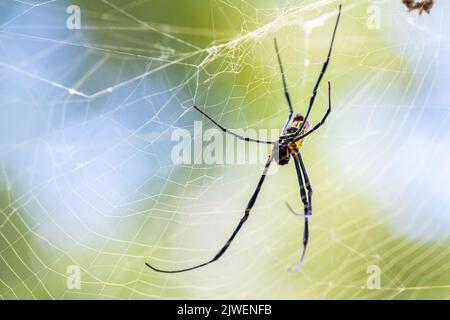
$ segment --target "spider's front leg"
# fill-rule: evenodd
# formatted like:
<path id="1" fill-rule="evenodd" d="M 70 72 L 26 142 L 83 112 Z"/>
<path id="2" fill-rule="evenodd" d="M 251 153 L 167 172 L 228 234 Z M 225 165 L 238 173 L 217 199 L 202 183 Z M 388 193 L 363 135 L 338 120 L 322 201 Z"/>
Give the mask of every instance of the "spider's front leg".
<path id="1" fill-rule="evenodd" d="M 199 112 L 203 115 L 208 119 L 222 131 L 225 133 L 229 134 L 239 139 L 247 142 L 251 142 L 263 144 L 274 144 L 274 141 L 265 140 L 255 139 L 238 134 L 231 130 L 226 128 L 221 125 L 216 121 L 210 117 L 207 113 L 198 108 L 197 106 L 193 105 L 193 108 Z"/>
<path id="2" fill-rule="evenodd" d="M 305 133 L 300 133 L 295 135 L 295 140 L 303 139 L 311 134 L 321 127 L 323 125 L 324 125 L 327 119 L 331 112 L 332 107 L 331 98 L 331 83 L 332 82 L 328 81 L 328 107 L 326 112 L 320 122 L 316 124 L 313 128 Z"/>
<path id="3" fill-rule="evenodd" d="M 301 135 L 304 130 L 306 125 L 309 118 L 310 113 L 314 105 L 318 90 L 321 82 L 325 74 L 329 64 L 336 34 L 338 27 L 340 19 L 342 6 L 340 4 L 338 15 L 333 33 L 331 42 L 329 50 L 326 61 L 323 65 L 321 72 L 313 89 L 313 91 L 306 114 L 305 114 L 303 122 L 297 130 L 295 135 Z"/>

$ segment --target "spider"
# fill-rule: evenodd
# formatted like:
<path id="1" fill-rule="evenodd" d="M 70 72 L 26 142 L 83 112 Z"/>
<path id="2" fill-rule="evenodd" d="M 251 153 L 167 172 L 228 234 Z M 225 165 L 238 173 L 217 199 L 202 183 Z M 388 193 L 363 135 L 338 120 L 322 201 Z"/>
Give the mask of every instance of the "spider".
<path id="1" fill-rule="evenodd" d="M 292 271 L 298 272 L 304 259 L 308 244 L 309 234 L 309 219 L 312 214 L 312 195 L 313 191 L 310 182 L 300 151 L 305 138 L 321 127 L 325 122 L 331 111 L 331 84 L 328 80 L 328 108 L 322 119 L 312 128 L 308 119 L 314 104 L 319 86 L 328 67 L 341 14 L 341 5 L 340 5 L 327 57 L 324 63 L 311 95 L 309 105 L 305 116 L 298 114 L 293 117 L 293 108 L 278 47 L 277 40 L 274 38 L 274 44 L 281 75 L 282 84 L 289 112 L 278 141 L 269 141 L 250 138 L 238 134 L 222 126 L 203 111 L 194 105 L 193 107 L 226 134 L 230 134 L 239 139 L 249 142 L 273 145 L 273 149 L 266 162 L 261 176 L 244 212 L 243 216 L 233 232 L 222 248 L 217 253 L 213 258 L 206 262 L 187 268 L 175 270 L 163 270 L 146 263 L 148 267 L 157 272 L 166 273 L 180 273 L 200 268 L 210 264 L 220 259 L 227 250 L 249 217 L 264 182 L 270 166 L 274 160 L 280 166 L 287 165 L 292 157 L 294 162 L 299 185 L 301 199 L 303 203 L 304 213 L 302 214 L 295 212 L 287 202 L 286 204 L 289 210 L 296 216 L 304 219 L 303 246 L 300 256 Z"/>
<path id="2" fill-rule="evenodd" d="M 431 10 L 432 9 L 434 4 L 434 0 L 424 0 L 420 1 L 410 0 L 402 0 L 403 3 L 408 9 L 410 11 L 418 10 L 418 14 L 422 16 L 423 11 L 424 11 L 429 14 L 430 14 Z"/>

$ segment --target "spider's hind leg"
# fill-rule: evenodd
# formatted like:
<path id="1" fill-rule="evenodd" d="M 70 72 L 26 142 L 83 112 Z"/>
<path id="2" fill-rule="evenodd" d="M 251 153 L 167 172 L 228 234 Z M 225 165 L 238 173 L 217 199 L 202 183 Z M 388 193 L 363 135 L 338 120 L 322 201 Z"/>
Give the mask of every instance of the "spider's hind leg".
<path id="1" fill-rule="evenodd" d="M 299 218 L 303 218 L 311 216 L 308 214 L 303 214 L 296 212 L 288 202 L 285 203 L 290 212 L 296 217 Z"/>
<path id="2" fill-rule="evenodd" d="M 313 192 L 307 172 L 300 153 L 296 153 L 298 154 L 293 155 L 295 163 L 299 186 L 301 198 L 304 208 L 304 214 L 301 214 L 295 211 L 290 204 L 286 202 L 286 205 L 291 212 L 297 217 L 302 218 L 306 218 L 312 215 L 312 196 Z M 307 194 L 305 188 L 306 186 Z"/>
<path id="3" fill-rule="evenodd" d="M 306 188 L 308 192 L 308 205 L 309 205 L 306 211 L 306 215 L 309 216 L 313 215 L 312 214 L 312 196 L 313 192 L 308 175 L 302 158 L 300 153 L 298 153 L 298 159 L 300 164 L 301 170 L 303 174 L 304 179 Z"/>
<path id="4" fill-rule="evenodd" d="M 308 216 L 306 216 L 305 219 L 305 223 L 303 241 L 303 249 L 301 254 L 297 262 L 289 271 L 294 272 L 299 272 L 305 256 L 307 248 L 309 236 L 309 231 Z"/>
<path id="5" fill-rule="evenodd" d="M 300 269 L 305 256 L 308 244 L 309 238 L 309 218 L 312 213 L 312 208 L 311 204 L 312 198 L 312 189 L 310 185 L 308 176 L 306 172 L 306 169 L 303 163 L 300 153 L 295 153 L 297 154 L 293 154 L 299 185 L 301 198 L 304 205 L 304 215 L 297 214 L 288 204 L 288 207 L 296 216 L 304 218 L 303 246 L 301 254 L 297 262 L 294 267 L 289 270 L 293 272 L 298 272 Z M 308 191 L 308 197 L 306 194 L 305 188 L 305 184 Z M 305 183 L 303 180 L 304 177 Z"/>

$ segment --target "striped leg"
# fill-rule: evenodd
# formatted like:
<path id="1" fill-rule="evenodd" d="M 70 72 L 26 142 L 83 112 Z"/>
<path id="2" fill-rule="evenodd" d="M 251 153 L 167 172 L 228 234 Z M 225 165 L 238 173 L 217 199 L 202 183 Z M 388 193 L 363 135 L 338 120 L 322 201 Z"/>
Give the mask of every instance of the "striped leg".
<path id="1" fill-rule="evenodd" d="M 293 114 L 293 109 L 291 100 L 289 92 L 287 87 L 287 83 L 285 75 L 284 69 L 279 51 L 278 45 L 276 39 L 274 39 L 274 44 L 281 74 L 283 87 L 286 100 L 288 105 L 289 113 L 282 130 L 282 134 L 285 134 L 288 126 L 292 118 Z"/>
<path id="2" fill-rule="evenodd" d="M 300 153 L 298 153 L 298 158 L 303 176 L 306 188 L 308 192 L 308 202 L 309 206 L 306 214 L 309 216 L 312 215 L 312 197 L 313 191 L 310 182 L 305 165 L 304 164 L 302 157 Z"/>
<path id="3" fill-rule="evenodd" d="M 313 128 L 305 133 L 306 134 L 297 135 L 297 137 L 295 137 L 295 140 L 299 140 L 304 138 L 308 136 L 321 127 L 326 121 L 328 117 L 331 112 L 332 105 L 331 104 L 331 84 L 332 83 L 328 82 L 328 108 L 325 114 L 320 122 L 316 124 Z"/>
<path id="4" fill-rule="evenodd" d="M 303 216 L 305 221 L 304 225 L 303 242 L 303 249 L 299 259 L 295 265 L 295 266 L 290 270 L 294 272 L 298 272 L 304 259 L 306 253 L 309 237 L 309 222 L 310 210 L 311 206 L 309 202 L 311 198 L 306 196 L 302 174 L 306 173 L 306 171 L 303 171 L 302 167 L 304 167 L 302 163 L 300 153 L 297 154 L 293 154 L 300 190 L 301 195 L 304 206 L 304 214 Z M 310 188 L 309 186 L 308 192 L 309 196 L 313 194 L 309 192 Z M 304 180 L 307 181 L 307 175 Z M 305 181 L 305 184 L 309 185 L 309 180 L 307 184 Z"/>
<path id="5" fill-rule="evenodd" d="M 263 140 L 255 139 L 243 136 L 236 133 L 231 130 L 227 129 L 214 120 L 207 114 L 196 106 L 192 106 L 199 112 L 207 118 L 221 130 L 226 133 L 232 135 L 241 140 L 249 142 L 252 142 L 264 144 L 274 144 L 274 142 L 272 141 Z"/>
<path id="6" fill-rule="evenodd" d="M 342 6 L 340 4 L 338 14 L 336 22 L 334 29 L 330 46 L 326 61 L 323 65 L 323 66 L 313 90 L 312 96 L 311 96 L 308 108 L 303 122 L 299 128 L 296 132 L 296 135 L 299 135 L 303 130 L 308 120 L 311 111 L 315 101 L 317 94 L 317 92 L 323 77 L 325 74 L 329 64 L 334 43 L 336 34 L 340 19 Z"/>
<path id="7" fill-rule="evenodd" d="M 216 261 L 225 253 L 245 222 L 246 222 L 254 205 L 256 201 L 262 186 L 267 175 L 268 170 L 273 159 L 270 155 L 265 165 L 264 170 L 262 174 L 255 190 L 253 194 L 248 203 L 243 216 L 232 234 L 225 244 L 212 259 L 204 263 L 188 268 L 177 270 L 164 270 L 156 268 L 147 263 L 146 264 L 149 268 L 157 272 L 166 273 L 179 273 L 188 271 L 203 267 Z"/>

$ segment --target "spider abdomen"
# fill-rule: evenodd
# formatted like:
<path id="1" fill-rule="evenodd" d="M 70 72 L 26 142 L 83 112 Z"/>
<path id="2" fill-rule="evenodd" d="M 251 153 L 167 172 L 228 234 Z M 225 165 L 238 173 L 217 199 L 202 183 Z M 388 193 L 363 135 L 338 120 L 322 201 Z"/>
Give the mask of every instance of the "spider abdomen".
<path id="1" fill-rule="evenodd" d="M 288 164 L 290 159 L 290 153 L 289 149 L 285 144 L 276 142 L 278 143 L 274 143 L 273 156 L 274 160 L 277 164 L 282 166 Z"/>

